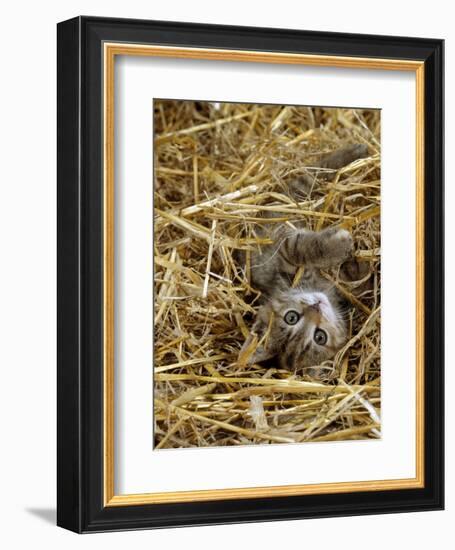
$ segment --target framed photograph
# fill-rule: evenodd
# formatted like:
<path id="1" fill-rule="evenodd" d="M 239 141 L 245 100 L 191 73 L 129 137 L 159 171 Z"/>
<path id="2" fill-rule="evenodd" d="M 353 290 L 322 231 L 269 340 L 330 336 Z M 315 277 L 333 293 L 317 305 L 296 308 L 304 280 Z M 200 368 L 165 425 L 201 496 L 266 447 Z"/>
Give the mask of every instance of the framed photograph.
<path id="1" fill-rule="evenodd" d="M 443 40 L 81 17 L 58 24 L 58 526 L 85 532 L 443 509 Z"/>

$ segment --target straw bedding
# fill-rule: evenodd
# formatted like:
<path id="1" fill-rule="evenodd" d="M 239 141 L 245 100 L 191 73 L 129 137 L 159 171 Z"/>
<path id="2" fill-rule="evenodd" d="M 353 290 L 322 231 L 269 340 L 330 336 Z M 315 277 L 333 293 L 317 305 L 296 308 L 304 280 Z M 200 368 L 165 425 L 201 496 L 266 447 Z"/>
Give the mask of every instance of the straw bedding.
<path id="1" fill-rule="evenodd" d="M 170 448 L 348 440 L 380 437 L 380 111 L 373 110 L 156 100 L 154 104 L 155 145 L 154 149 L 155 187 L 154 253 L 155 270 L 154 356 L 154 425 L 155 449 Z M 309 373 L 282 371 L 276 364 L 246 366 L 239 358 L 239 350 L 248 335 L 257 305 L 258 293 L 249 283 L 249 272 L 237 261 L 239 249 L 248 251 L 265 243 L 255 233 L 264 210 L 276 210 L 281 224 L 303 219 L 312 230 L 334 225 L 348 228 L 354 237 L 357 271 L 353 281 L 344 281 L 336 270 L 322 274 L 334 283 L 353 308 L 349 316 L 350 337 L 346 346 L 330 361 Z M 318 156 L 352 142 L 368 143 L 369 157 L 326 175 L 316 170 Z M 293 202 L 286 193 L 286 182 L 308 171 L 316 175 L 317 180 L 310 195 Z"/>

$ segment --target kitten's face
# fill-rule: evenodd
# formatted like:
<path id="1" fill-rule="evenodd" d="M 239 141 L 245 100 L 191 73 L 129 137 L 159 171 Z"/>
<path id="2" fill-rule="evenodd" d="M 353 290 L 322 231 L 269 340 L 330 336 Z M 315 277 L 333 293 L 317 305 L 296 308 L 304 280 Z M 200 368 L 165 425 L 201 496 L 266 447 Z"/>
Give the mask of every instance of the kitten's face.
<path id="1" fill-rule="evenodd" d="M 277 357 L 281 368 L 292 370 L 318 365 L 324 361 L 333 357 L 346 341 L 346 324 L 334 299 L 330 297 L 330 293 L 304 291 L 297 289 L 292 289 L 272 298 L 259 309 L 253 331 L 257 334 L 259 341 L 268 332 L 262 344 L 257 349 L 249 361 L 258 362 L 273 357 Z"/>

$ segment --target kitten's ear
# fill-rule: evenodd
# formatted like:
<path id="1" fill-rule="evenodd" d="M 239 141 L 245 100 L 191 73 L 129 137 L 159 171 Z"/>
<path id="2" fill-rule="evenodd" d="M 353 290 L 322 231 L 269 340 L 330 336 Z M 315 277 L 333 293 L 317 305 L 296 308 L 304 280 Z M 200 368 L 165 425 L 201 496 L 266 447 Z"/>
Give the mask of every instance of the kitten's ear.
<path id="1" fill-rule="evenodd" d="M 243 345 L 239 355 L 238 363 L 243 364 L 248 364 L 257 363 L 272 358 L 276 353 L 273 339 L 271 335 L 263 342 L 263 338 L 268 328 L 270 320 L 270 314 L 268 306 L 262 306 L 259 311 L 251 332 Z M 262 340 L 262 343 L 258 346 L 258 345 Z"/>

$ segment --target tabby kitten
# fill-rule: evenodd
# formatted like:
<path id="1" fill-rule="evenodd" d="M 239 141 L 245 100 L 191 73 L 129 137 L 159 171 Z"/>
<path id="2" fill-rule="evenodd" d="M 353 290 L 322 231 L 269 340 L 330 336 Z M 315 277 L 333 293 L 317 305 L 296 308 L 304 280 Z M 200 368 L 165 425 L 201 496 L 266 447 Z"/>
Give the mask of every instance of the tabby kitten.
<path id="1" fill-rule="evenodd" d="M 249 351 L 255 334 L 258 340 L 258 345 L 253 354 L 248 357 L 248 363 L 255 363 L 276 357 L 281 368 L 295 370 L 318 365 L 334 356 L 347 341 L 347 323 L 343 313 L 343 302 L 333 285 L 320 275 L 319 270 L 339 266 L 351 256 L 353 243 L 350 233 L 343 229 L 332 227 L 316 232 L 301 228 L 292 229 L 274 224 L 264 224 L 261 230 L 261 236 L 269 236 L 274 242 L 251 254 L 251 285 L 261 291 L 262 304 L 258 310 L 251 334 L 243 346 L 240 357 Z M 338 169 L 359 158 L 367 157 L 367 146 L 355 144 L 323 156 L 319 164 L 321 168 Z M 309 175 L 289 186 L 289 193 L 293 199 L 310 190 L 315 182 Z M 291 287 L 296 273 L 301 266 L 305 269 L 296 287 Z"/>

